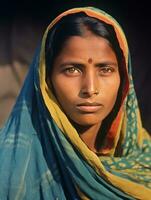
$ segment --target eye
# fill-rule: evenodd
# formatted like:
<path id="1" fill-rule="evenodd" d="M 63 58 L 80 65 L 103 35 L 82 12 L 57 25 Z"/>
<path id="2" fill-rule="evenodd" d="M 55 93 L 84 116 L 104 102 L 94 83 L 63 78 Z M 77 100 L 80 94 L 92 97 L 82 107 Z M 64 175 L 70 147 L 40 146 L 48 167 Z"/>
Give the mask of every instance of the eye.
<path id="1" fill-rule="evenodd" d="M 105 67 L 100 67 L 100 75 L 106 76 L 111 75 L 114 71 L 115 73 L 115 68 L 111 66 L 103 66 Z"/>
<path id="2" fill-rule="evenodd" d="M 77 67 L 73 66 L 69 66 L 64 69 L 64 73 L 68 75 L 73 76 L 81 74 L 81 70 Z"/>

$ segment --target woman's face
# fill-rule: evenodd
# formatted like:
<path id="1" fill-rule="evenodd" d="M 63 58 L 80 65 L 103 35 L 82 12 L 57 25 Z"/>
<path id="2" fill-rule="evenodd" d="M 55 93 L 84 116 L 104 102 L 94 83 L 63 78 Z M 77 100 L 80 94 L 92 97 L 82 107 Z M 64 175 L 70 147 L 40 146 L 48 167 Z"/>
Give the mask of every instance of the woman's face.
<path id="1" fill-rule="evenodd" d="M 63 48 L 59 54 L 54 61 L 53 68 L 51 76 L 51 81 L 56 97 L 60 104 L 64 112 L 65 112 L 69 119 L 78 124 L 83 126 L 87 126 L 100 124 L 103 119 L 110 113 L 115 103 L 120 83 L 120 77 L 118 68 L 118 64 L 116 56 L 114 52 L 110 46 L 107 40 L 103 38 L 89 33 L 86 37 L 77 36 L 73 36 L 68 39 L 65 44 Z"/>

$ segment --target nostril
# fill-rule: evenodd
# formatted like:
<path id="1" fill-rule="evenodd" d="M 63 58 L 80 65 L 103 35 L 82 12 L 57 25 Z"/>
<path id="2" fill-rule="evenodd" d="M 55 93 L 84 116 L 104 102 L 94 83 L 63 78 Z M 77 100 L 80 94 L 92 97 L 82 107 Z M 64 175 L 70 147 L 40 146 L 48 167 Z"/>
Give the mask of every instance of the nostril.
<path id="1" fill-rule="evenodd" d="M 90 90 L 86 89 L 82 89 L 81 92 L 82 96 L 89 96 L 90 97 L 94 95 L 98 95 L 99 94 L 99 90 L 98 89 Z"/>

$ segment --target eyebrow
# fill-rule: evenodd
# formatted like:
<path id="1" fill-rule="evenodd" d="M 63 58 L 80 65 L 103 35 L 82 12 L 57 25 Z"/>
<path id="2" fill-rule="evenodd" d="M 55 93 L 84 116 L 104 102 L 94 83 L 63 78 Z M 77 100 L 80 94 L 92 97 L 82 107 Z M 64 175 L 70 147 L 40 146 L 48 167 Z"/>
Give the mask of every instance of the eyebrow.
<path id="1" fill-rule="evenodd" d="M 96 63 L 95 66 L 98 67 L 106 67 L 104 66 L 109 65 L 113 66 L 118 67 L 118 63 L 108 61 L 106 62 Z"/>
<path id="2" fill-rule="evenodd" d="M 111 65 L 117 67 L 118 67 L 118 63 L 117 63 L 110 61 L 105 61 L 101 62 L 99 64 L 99 62 L 94 64 L 96 68 L 97 67 L 105 67 L 107 65 Z M 74 65 L 75 66 L 76 65 L 80 67 L 85 67 L 86 65 L 87 64 L 77 61 L 78 62 L 73 61 L 75 62 L 70 61 L 72 62 L 65 62 L 60 65 L 61 68 L 65 67 L 67 65 Z"/>

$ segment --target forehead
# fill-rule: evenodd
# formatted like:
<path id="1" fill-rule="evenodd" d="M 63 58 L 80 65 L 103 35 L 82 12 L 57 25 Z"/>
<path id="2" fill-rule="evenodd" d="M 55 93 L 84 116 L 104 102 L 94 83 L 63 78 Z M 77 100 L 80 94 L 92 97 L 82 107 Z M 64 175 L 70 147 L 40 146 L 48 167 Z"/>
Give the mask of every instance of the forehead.
<path id="1" fill-rule="evenodd" d="M 79 36 L 73 36 L 68 39 L 67 40 L 64 45 L 61 51 L 60 52 L 58 57 L 62 57 L 62 58 L 66 57 L 83 58 L 87 59 L 90 63 L 92 61 L 90 58 L 96 59 L 94 58 L 100 58 L 98 59 L 105 57 L 103 58 L 112 57 L 116 57 L 115 53 L 109 44 L 109 42 L 105 39 L 99 36 L 91 35 L 90 35 L 85 37 Z"/>

